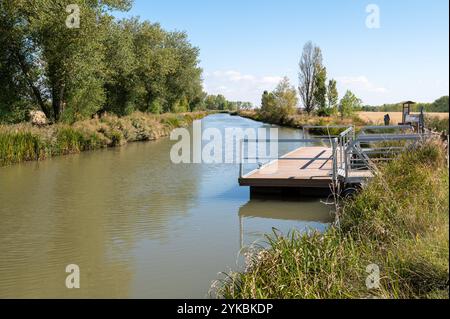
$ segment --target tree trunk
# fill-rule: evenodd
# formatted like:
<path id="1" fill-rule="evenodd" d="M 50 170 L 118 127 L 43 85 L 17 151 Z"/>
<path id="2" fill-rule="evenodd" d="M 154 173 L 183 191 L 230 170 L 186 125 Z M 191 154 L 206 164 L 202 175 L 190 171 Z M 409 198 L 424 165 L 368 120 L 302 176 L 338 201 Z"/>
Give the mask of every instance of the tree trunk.
<path id="1" fill-rule="evenodd" d="M 25 58 L 23 57 L 21 53 L 16 50 L 15 50 L 14 54 L 24 75 L 28 85 L 29 86 L 32 93 L 36 102 L 47 117 L 47 118 L 51 118 L 51 114 L 50 110 L 45 103 L 42 98 L 41 92 L 40 91 L 34 84 L 32 79 L 30 78 L 29 73 L 29 69 L 30 69 L 29 65 L 25 62 Z"/>
<path id="2" fill-rule="evenodd" d="M 53 113 L 54 119 L 56 122 L 60 120 L 62 112 L 62 108 L 64 104 L 64 85 L 58 83 L 53 86 L 52 91 L 52 101 Z"/>

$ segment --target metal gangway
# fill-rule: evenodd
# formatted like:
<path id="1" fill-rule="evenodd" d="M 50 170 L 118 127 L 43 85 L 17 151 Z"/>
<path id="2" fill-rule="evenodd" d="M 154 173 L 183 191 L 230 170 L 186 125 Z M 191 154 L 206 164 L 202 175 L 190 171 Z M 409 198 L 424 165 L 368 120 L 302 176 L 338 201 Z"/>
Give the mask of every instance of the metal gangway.
<path id="1" fill-rule="evenodd" d="M 395 125 L 391 126 L 363 126 L 357 136 L 352 128 L 347 129 L 338 136 L 334 138 L 333 144 L 333 165 L 332 178 L 334 183 L 344 185 L 344 188 L 349 185 L 359 185 L 372 178 L 377 171 L 377 164 L 392 161 L 402 152 L 406 150 L 417 142 L 436 137 L 436 135 L 422 131 L 417 131 L 412 125 Z"/>

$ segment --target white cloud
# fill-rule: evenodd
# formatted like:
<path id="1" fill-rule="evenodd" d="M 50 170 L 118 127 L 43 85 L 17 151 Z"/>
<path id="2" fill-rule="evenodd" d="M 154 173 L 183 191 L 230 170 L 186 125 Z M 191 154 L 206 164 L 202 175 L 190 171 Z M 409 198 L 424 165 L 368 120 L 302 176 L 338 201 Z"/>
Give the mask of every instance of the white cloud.
<path id="1" fill-rule="evenodd" d="M 384 87 L 374 83 L 370 81 L 368 77 L 364 75 L 357 76 L 339 76 L 335 78 L 337 82 L 339 94 L 341 98 L 347 90 L 351 90 L 357 96 L 362 99 L 363 103 L 368 104 L 374 105 L 386 103 L 391 99 L 390 94 L 390 90 Z"/>
<path id="2" fill-rule="evenodd" d="M 264 76 L 258 76 L 250 74 L 244 74 L 235 70 L 227 70 L 225 71 L 217 71 L 210 73 L 205 73 L 205 82 L 204 86 L 206 91 L 210 94 L 223 94 L 230 100 L 249 101 L 257 106 L 260 104 L 261 96 L 264 90 L 273 90 L 276 85 L 282 80 L 282 77 L 270 75 Z"/>
<path id="3" fill-rule="evenodd" d="M 278 84 L 282 79 L 282 77 L 272 76 L 266 76 L 261 79 L 262 84 L 263 83 L 272 84 Z"/>
<path id="4" fill-rule="evenodd" d="M 386 88 L 378 86 L 369 81 L 368 77 L 361 75 L 363 76 L 345 76 L 337 77 L 336 80 L 349 89 L 358 93 L 359 90 L 362 93 L 378 93 L 383 94 L 389 92 Z"/>
<path id="5" fill-rule="evenodd" d="M 260 106 L 261 96 L 264 90 L 272 91 L 278 83 L 282 80 L 282 76 L 272 75 L 257 76 L 252 74 L 247 74 L 234 70 L 221 70 L 219 71 L 204 73 L 205 78 L 204 85 L 205 91 L 211 94 L 221 94 L 226 96 L 228 100 L 250 101 L 256 106 Z M 390 99 L 390 90 L 380 85 L 371 82 L 367 76 L 363 75 L 351 76 L 351 75 L 335 77 L 337 81 L 340 95 L 341 98 L 347 89 L 353 92 L 366 103 L 381 104 Z M 297 85 L 296 81 L 290 81 L 295 86 Z"/>

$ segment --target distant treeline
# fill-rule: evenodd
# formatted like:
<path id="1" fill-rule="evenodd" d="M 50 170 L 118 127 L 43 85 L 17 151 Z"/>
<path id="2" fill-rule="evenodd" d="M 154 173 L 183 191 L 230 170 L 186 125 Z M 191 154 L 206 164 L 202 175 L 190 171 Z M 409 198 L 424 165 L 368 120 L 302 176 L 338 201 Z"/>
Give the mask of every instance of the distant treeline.
<path id="1" fill-rule="evenodd" d="M 418 103 L 412 107 L 413 112 L 419 112 L 423 106 L 425 112 L 449 112 L 449 96 L 444 96 L 431 103 Z M 363 111 L 369 111 L 390 112 L 402 112 L 402 104 L 385 104 L 381 106 L 364 106 L 360 109 Z"/>
<path id="2" fill-rule="evenodd" d="M 206 110 L 227 110 L 231 111 L 240 110 L 248 110 L 253 108 L 253 104 L 249 102 L 233 101 L 228 101 L 224 96 L 219 94 L 220 95 L 207 95 L 204 99 L 201 107 Z"/>
<path id="3" fill-rule="evenodd" d="M 242 103 L 228 102 L 224 97 L 208 97 L 202 88 L 202 70 L 199 66 L 199 49 L 190 43 L 185 32 L 167 32 L 159 26 L 146 21 L 142 22 L 135 18 L 117 21 L 107 12 L 111 10 L 129 10 L 132 4 L 131 0 L 78 1 L 68 0 L 37 0 L 29 1 L 1 0 L 0 8 L 0 122 L 17 122 L 24 121 L 30 109 L 40 110 L 54 122 L 72 122 L 90 117 L 101 109 L 122 116 L 137 111 L 156 113 L 175 112 L 185 112 L 202 109 L 231 109 L 239 107 Z"/>

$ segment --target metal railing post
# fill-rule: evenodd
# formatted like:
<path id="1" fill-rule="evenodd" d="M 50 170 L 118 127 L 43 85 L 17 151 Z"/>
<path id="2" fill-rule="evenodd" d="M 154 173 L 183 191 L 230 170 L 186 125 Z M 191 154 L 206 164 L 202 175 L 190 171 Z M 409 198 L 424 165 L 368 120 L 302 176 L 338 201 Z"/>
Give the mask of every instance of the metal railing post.
<path id="1" fill-rule="evenodd" d="M 348 149 L 346 145 L 345 152 L 345 183 L 348 179 L 349 175 L 349 160 L 350 162 L 349 158 Z"/>
<path id="2" fill-rule="evenodd" d="M 332 141 L 332 153 L 333 159 L 332 176 L 333 174 L 332 178 L 334 185 L 337 185 L 337 164 L 338 166 L 337 159 L 337 149 L 338 139 L 336 138 L 335 137 Z"/>
<path id="3" fill-rule="evenodd" d="M 239 178 L 242 178 L 243 176 L 243 163 L 244 147 L 244 141 L 242 138 L 240 141 L 240 161 L 239 174 Z"/>

